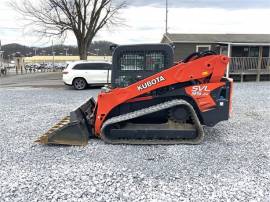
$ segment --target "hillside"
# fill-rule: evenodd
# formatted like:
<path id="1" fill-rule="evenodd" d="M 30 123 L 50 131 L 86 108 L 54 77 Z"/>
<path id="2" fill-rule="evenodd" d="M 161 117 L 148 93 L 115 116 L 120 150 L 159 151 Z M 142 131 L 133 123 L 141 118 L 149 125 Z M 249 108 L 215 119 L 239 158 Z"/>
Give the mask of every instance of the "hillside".
<path id="1" fill-rule="evenodd" d="M 22 44 L 12 43 L 14 44 L 10 44 L 4 45 L 2 47 L 2 51 L 4 51 L 4 58 L 7 59 L 15 53 L 18 52 L 26 56 L 43 55 L 52 55 L 52 51 L 53 49 L 55 53 L 55 55 L 66 55 L 66 49 L 68 49 L 67 52 L 70 55 L 78 55 L 78 50 L 76 46 L 56 45 L 52 48 L 52 46 L 46 47 L 31 47 L 20 45 Z M 92 55 L 98 54 L 99 55 L 111 55 L 110 46 L 110 45 L 114 43 L 107 41 L 94 41 L 89 50 L 89 54 Z"/>

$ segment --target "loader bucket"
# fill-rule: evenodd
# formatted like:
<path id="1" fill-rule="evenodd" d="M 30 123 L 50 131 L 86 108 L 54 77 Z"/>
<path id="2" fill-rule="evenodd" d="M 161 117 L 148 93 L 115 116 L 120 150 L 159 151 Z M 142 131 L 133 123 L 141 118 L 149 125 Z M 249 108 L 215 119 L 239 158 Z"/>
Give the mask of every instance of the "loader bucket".
<path id="1" fill-rule="evenodd" d="M 35 142 L 42 144 L 46 144 L 69 145 L 76 145 L 80 146 L 87 145 L 89 137 L 93 137 L 93 135 L 91 122 L 91 118 L 96 104 L 94 99 L 91 98 L 81 106 L 74 111 L 70 112 L 70 116 L 64 118 L 50 129 L 43 135 L 37 140 Z"/>

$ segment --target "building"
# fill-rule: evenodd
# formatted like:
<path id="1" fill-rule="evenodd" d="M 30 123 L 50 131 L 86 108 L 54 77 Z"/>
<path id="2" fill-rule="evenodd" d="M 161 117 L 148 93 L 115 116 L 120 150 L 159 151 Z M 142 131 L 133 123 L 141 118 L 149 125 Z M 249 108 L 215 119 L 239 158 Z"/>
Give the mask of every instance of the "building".
<path id="1" fill-rule="evenodd" d="M 228 74 L 236 80 L 242 80 L 240 81 L 249 80 L 270 80 L 270 34 L 172 34 L 166 33 L 160 42 L 165 43 L 173 44 L 175 48 L 175 62 L 183 59 L 193 52 L 208 50 L 212 50 L 218 53 L 228 55 L 231 59 Z"/>
<path id="2" fill-rule="evenodd" d="M 25 61 L 27 64 L 40 63 L 54 63 L 52 62 L 59 63 L 64 63 L 68 62 L 79 61 L 80 59 L 80 57 L 78 56 L 33 56 L 31 57 L 27 57 L 26 56 Z M 110 56 L 89 56 L 88 55 L 87 60 L 94 61 L 111 61 L 112 59 L 112 57 Z"/>

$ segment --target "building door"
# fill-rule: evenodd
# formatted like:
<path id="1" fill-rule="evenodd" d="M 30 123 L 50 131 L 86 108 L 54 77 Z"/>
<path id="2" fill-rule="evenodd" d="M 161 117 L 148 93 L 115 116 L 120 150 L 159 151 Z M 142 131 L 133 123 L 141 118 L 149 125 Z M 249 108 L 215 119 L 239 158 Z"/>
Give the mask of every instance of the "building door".
<path id="1" fill-rule="evenodd" d="M 264 69 L 268 69 L 269 71 L 270 67 L 270 58 L 269 60 L 270 54 L 270 50 L 269 46 L 267 47 L 266 45 L 264 48 L 263 46 L 262 54 L 262 58 L 263 56 L 262 61 L 261 68 Z"/>
<path id="2" fill-rule="evenodd" d="M 269 57 L 269 50 L 270 52 L 269 47 L 263 47 L 263 50 L 262 57 Z"/>

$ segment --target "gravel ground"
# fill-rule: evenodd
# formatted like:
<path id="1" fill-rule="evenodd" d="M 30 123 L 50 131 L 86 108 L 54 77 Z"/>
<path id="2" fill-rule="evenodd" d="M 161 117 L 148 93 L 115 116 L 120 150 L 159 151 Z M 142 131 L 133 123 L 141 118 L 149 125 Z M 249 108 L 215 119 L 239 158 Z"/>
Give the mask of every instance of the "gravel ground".
<path id="1" fill-rule="evenodd" d="M 270 201 L 270 127 L 270 82 L 261 83 L 236 83 L 234 91 L 234 109 L 233 116 L 229 121 L 220 123 L 213 128 L 205 128 L 206 138 L 202 145 L 190 146 L 186 145 L 160 146 L 107 145 L 99 140 L 93 140 L 85 147 L 49 146 L 36 145 L 32 142 L 63 116 L 86 100 L 90 96 L 96 96 L 99 89 L 91 89 L 83 91 L 75 91 L 67 89 L 31 88 L 0 88 L 0 201 Z"/>

